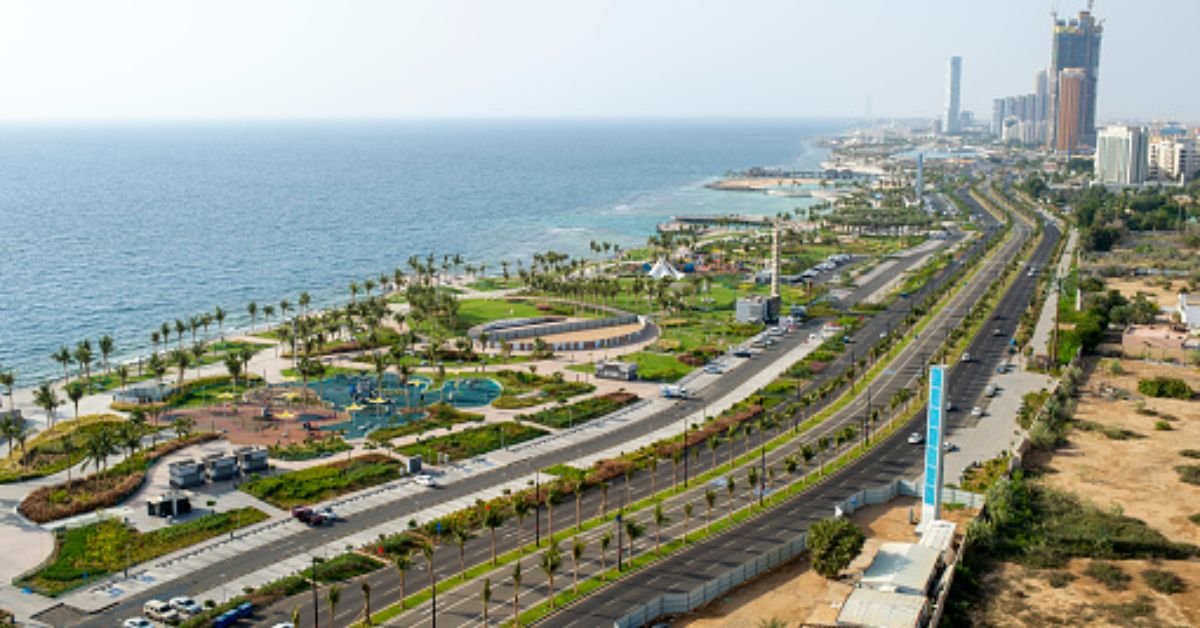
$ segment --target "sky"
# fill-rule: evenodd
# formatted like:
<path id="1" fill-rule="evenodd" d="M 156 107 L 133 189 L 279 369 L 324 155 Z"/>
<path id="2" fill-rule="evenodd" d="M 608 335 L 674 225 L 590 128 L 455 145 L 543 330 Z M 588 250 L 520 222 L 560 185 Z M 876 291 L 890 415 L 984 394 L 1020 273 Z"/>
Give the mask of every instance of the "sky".
<path id="1" fill-rule="evenodd" d="M 348 118 L 369 117 L 858 117 L 869 99 L 874 116 L 935 117 L 943 106 L 947 57 L 963 56 L 963 107 L 987 118 L 993 97 L 1032 92 L 1034 72 L 1050 62 L 1050 9 L 1073 15 L 1085 0 L 621 0 L 341 0 L 205 0 L 198 2 L 163 0 L 0 0 L 0 120 Z M 1199 0 L 1098 0 L 1095 12 L 1105 20 L 1099 87 L 1099 119 L 1200 121 L 1200 81 L 1193 80 L 1200 43 L 1193 35 L 1200 16 Z"/>

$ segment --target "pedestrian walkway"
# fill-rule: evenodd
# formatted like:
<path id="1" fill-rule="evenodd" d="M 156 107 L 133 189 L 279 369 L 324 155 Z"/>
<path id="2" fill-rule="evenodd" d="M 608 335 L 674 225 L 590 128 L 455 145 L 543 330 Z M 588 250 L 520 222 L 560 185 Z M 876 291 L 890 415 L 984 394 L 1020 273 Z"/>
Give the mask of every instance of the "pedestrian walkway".
<path id="1" fill-rule="evenodd" d="M 1059 289 L 1059 281 L 1065 278 L 1069 272 L 1071 261 L 1078 242 L 1078 229 L 1072 228 L 1069 233 L 1062 255 L 1055 268 L 1053 278 L 1031 340 L 1031 344 L 1034 355 L 1049 355 L 1049 347 L 1050 339 L 1056 318 L 1055 313 L 1060 298 Z"/>

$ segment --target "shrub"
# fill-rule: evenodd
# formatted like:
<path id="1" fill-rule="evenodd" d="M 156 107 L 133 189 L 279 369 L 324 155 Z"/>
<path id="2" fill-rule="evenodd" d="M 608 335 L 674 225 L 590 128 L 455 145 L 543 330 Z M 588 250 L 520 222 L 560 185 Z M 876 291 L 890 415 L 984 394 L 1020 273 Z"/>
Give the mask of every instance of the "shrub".
<path id="1" fill-rule="evenodd" d="M 1158 569 L 1147 569 L 1142 572 L 1143 579 L 1149 587 L 1157 592 L 1165 594 L 1173 594 L 1183 592 L 1186 588 L 1183 580 L 1178 576 L 1171 572 Z"/>
<path id="2" fill-rule="evenodd" d="M 1180 452 L 1180 455 L 1190 458 L 1200 459 L 1200 449 L 1185 449 Z"/>
<path id="3" fill-rule="evenodd" d="M 1156 377 L 1152 379 L 1140 380 L 1138 384 L 1138 391 L 1143 394 L 1152 397 L 1183 399 L 1184 400 L 1191 399 L 1195 393 L 1182 379 L 1165 377 Z"/>
<path id="4" fill-rule="evenodd" d="M 1157 431 L 1170 431 L 1174 429 L 1169 422 L 1162 419 L 1160 419 L 1155 422 L 1154 429 Z"/>
<path id="5" fill-rule="evenodd" d="M 1197 485 L 1200 485 L 1200 465 L 1196 464 L 1192 464 L 1190 465 L 1180 465 L 1175 467 L 1176 471 L 1180 474 L 1180 480 L 1186 483 Z"/>
<path id="6" fill-rule="evenodd" d="M 447 454 L 451 460 L 470 458 L 499 448 L 516 444 L 546 435 L 547 431 L 536 427 L 510 422 L 505 422 L 470 428 L 462 431 L 426 439 L 420 442 L 397 447 L 396 451 L 406 456 L 421 455 L 424 460 L 434 461 L 438 454 Z"/>
<path id="7" fill-rule="evenodd" d="M 1050 586 L 1056 588 L 1061 588 L 1065 587 L 1075 580 L 1076 576 L 1072 573 L 1064 571 L 1053 571 L 1049 573 L 1047 580 Z"/>
<path id="8" fill-rule="evenodd" d="M 302 504 L 322 501 L 340 495 L 383 483 L 400 477 L 401 461 L 379 454 L 368 454 L 345 461 L 340 461 L 274 476 L 260 478 L 241 485 L 241 490 L 281 508 L 288 508 Z"/>
<path id="9" fill-rule="evenodd" d="M 548 408 L 530 415 L 525 415 L 520 418 L 554 428 L 562 428 L 583 423 L 615 411 L 637 401 L 639 396 L 626 392 L 619 391 L 586 399 L 564 407 L 556 407 Z"/>
<path id="10" fill-rule="evenodd" d="M 1131 579 L 1120 567 L 1111 563 L 1103 561 L 1092 561 L 1085 570 L 1085 574 L 1104 585 L 1110 590 L 1117 591 L 1126 589 Z"/>
<path id="11" fill-rule="evenodd" d="M 1198 525 L 1200 525 L 1200 513 L 1196 513 L 1189 516 L 1189 520 L 1194 523 Z"/>
<path id="12" fill-rule="evenodd" d="M 847 518 L 834 518 L 819 521 L 810 526 L 807 537 L 813 566 L 819 574 L 826 578 L 835 578 L 858 555 L 865 541 L 865 534 Z"/>
<path id="13" fill-rule="evenodd" d="M 1131 624 L 1135 619 L 1155 616 L 1156 610 L 1153 602 L 1148 596 L 1142 595 L 1138 595 L 1133 601 L 1121 604 L 1115 604 L 1106 606 L 1105 608 L 1109 616 L 1117 623 L 1124 625 Z"/>
<path id="14" fill-rule="evenodd" d="M 352 449 L 352 446 L 339 436 L 329 436 L 331 437 L 312 439 L 302 444 L 292 443 L 285 446 L 273 446 L 269 448 L 269 456 L 279 460 L 292 461 L 302 461 L 330 455 Z"/>

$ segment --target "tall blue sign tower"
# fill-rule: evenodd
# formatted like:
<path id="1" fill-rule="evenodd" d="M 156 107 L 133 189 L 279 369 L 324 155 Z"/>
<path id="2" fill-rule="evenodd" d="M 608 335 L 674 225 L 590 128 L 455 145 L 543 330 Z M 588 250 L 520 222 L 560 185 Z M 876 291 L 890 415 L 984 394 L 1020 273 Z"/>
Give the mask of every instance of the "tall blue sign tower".
<path id="1" fill-rule="evenodd" d="M 945 386 L 948 369 L 943 365 L 934 365 L 930 369 L 926 443 L 924 461 L 924 478 L 922 488 L 922 502 L 921 517 L 918 530 L 924 529 L 929 523 L 940 518 L 942 498 L 943 472 L 943 422 L 945 415 Z"/>

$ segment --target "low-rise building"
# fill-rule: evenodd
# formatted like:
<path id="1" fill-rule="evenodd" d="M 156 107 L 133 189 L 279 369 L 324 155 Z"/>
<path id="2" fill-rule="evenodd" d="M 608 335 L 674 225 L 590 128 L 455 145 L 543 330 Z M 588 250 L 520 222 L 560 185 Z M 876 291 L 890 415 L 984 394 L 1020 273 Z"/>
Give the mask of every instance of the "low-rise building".
<path id="1" fill-rule="evenodd" d="M 636 363 L 623 362 L 617 361 L 601 361 L 596 363 L 595 368 L 595 374 L 597 378 L 612 379 L 626 381 L 633 381 L 637 379 L 638 373 L 638 367 Z"/>
<path id="2" fill-rule="evenodd" d="M 234 449 L 234 455 L 242 473 L 247 474 L 265 472 L 269 467 L 268 459 L 269 453 L 266 448 L 259 446 L 247 446 Z"/>
<path id="3" fill-rule="evenodd" d="M 205 469 L 204 465 L 193 460 L 183 460 L 185 461 L 173 462 L 168 465 L 169 471 L 169 482 L 172 487 L 179 488 L 188 488 L 203 484 L 205 480 Z"/>
<path id="4" fill-rule="evenodd" d="M 204 463 L 207 479 L 212 482 L 225 480 L 234 478 L 239 474 L 239 470 L 237 458 L 231 454 L 214 453 L 204 457 Z"/>
<path id="5" fill-rule="evenodd" d="M 777 296 L 752 296 L 738 298 L 736 302 L 735 318 L 739 323 L 774 323 L 778 321 L 782 308 L 782 299 Z"/>
<path id="6" fill-rule="evenodd" d="M 1192 331 L 1200 330 L 1200 299 L 1190 299 L 1189 293 L 1179 293 L 1178 298 L 1178 312 L 1180 316 L 1180 322 Z"/>

